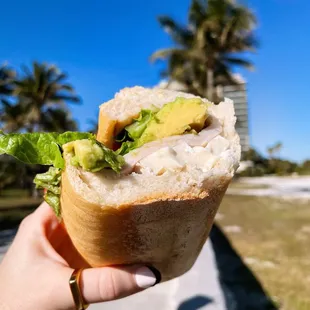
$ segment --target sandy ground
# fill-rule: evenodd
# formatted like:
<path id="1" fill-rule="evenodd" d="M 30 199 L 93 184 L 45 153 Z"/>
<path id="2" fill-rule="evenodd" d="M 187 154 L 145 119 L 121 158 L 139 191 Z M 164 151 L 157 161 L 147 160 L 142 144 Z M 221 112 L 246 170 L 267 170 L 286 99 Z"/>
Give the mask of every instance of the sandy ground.
<path id="1" fill-rule="evenodd" d="M 229 194 L 237 194 L 255 196 L 266 196 L 279 197 L 289 199 L 310 199 L 310 176 L 302 177 L 288 177 L 266 176 L 267 177 L 240 178 L 238 181 L 239 184 L 244 184 L 245 188 L 234 188 L 233 186 L 226 192 Z M 250 188 L 245 187 L 249 184 L 254 185 Z M 262 186 L 266 186 L 266 188 L 259 188 Z M 254 187 L 257 186 L 257 188 Z"/>

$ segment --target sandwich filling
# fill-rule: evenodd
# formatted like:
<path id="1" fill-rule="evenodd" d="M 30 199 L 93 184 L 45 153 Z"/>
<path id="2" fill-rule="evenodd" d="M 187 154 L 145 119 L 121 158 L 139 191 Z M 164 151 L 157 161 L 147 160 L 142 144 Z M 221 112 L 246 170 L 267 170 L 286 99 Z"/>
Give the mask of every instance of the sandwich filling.
<path id="1" fill-rule="evenodd" d="M 38 164 L 52 166 L 46 173 L 37 175 L 34 180 L 37 187 L 46 189 L 45 199 L 53 208 L 56 214 L 60 217 L 60 197 L 61 175 L 66 163 L 69 170 L 74 168 L 78 171 L 79 177 L 90 188 L 98 189 L 98 198 L 103 190 L 116 188 L 121 190 L 128 187 L 127 183 L 134 180 L 137 186 L 143 186 L 143 179 L 138 179 L 138 175 L 147 175 L 152 177 L 158 177 L 177 171 L 196 170 L 197 183 L 201 173 L 208 171 L 220 163 L 226 162 L 228 171 L 233 171 L 235 163 L 231 160 L 232 156 L 225 154 L 230 144 L 222 133 L 223 125 L 212 111 L 214 106 L 198 98 L 187 98 L 177 97 L 174 101 L 164 104 L 161 108 L 155 107 L 141 110 L 137 118 L 132 120 L 131 124 L 124 127 L 114 138 L 113 150 L 106 147 L 96 140 L 92 134 L 67 132 L 62 134 L 52 133 L 8 134 L 0 133 L 0 154 L 8 154 L 28 164 Z M 99 202 L 97 198 L 93 198 L 93 202 Z"/>
<path id="2" fill-rule="evenodd" d="M 76 192 L 81 193 L 86 200 L 99 205 L 118 208 L 124 205 L 136 204 L 156 197 L 162 199 L 167 196 L 167 190 L 170 196 L 181 197 L 182 194 L 187 193 L 196 196 L 210 183 L 214 186 L 224 178 L 231 178 L 238 164 L 238 138 L 234 129 L 235 120 L 232 101 L 226 100 L 217 106 L 195 98 L 195 105 L 203 105 L 203 113 L 200 108 L 194 110 L 198 113 L 192 114 L 183 123 L 184 117 L 180 113 L 180 109 L 171 107 L 180 100 L 172 100 L 168 103 L 163 105 L 157 104 L 157 109 L 150 109 L 150 105 L 145 104 L 144 108 L 130 124 L 126 124 L 123 128 L 117 123 L 118 133 L 114 138 L 120 142 L 114 144 L 115 153 L 121 153 L 125 148 L 123 142 L 133 148 L 128 152 L 122 153 L 126 163 L 122 168 L 120 176 L 111 171 L 101 171 L 97 173 L 93 173 L 80 169 L 76 169 L 69 165 L 67 175 L 70 176 L 71 184 Z M 167 109 L 170 105 L 169 116 L 164 119 L 174 120 L 165 123 L 162 118 L 152 121 L 161 115 L 160 110 Z M 139 142 L 140 137 L 144 137 L 149 132 L 156 133 L 156 139 L 151 139 L 144 143 Z M 148 114 L 144 110 L 152 111 L 147 115 L 153 115 L 143 122 L 144 117 Z M 66 161 L 71 162 L 72 154 L 67 154 Z M 191 98 L 182 98 L 182 103 L 191 102 L 186 100 Z M 133 134 L 132 128 L 137 128 L 137 135 Z M 161 134 L 161 127 L 169 129 Z M 165 132 L 173 132 L 173 135 L 168 136 Z M 182 126 L 179 126 L 178 119 L 182 120 Z M 200 122 L 193 122 L 194 119 L 204 120 Z M 152 130 L 152 126 L 156 126 L 156 130 Z M 183 110 L 184 115 L 188 110 Z M 131 132 L 131 137 L 127 132 Z M 135 148 L 136 144 L 140 146 Z"/>
<path id="3" fill-rule="evenodd" d="M 206 126 L 206 122 L 208 115 L 208 104 L 197 98 L 190 98 L 190 99 L 178 97 L 172 102 L 166 104 L 159 110 L 155 108 L 152 110 L 142 110 L 138 118 L 133 121 L 133 123 L 125 127 L 115 139 L 116 144 L 121 143 L 121 147 L 117 149 L 117 153 L 124 155 L 135 149 L 139 148 L 147 143 L 160 140 L 167 137 L 188 134 L 197 134 Z"/>

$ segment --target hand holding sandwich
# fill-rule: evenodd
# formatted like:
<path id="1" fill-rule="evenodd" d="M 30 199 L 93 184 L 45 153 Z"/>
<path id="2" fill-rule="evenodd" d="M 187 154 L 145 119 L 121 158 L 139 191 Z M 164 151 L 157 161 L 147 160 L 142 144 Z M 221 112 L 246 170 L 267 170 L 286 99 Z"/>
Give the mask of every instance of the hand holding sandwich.
<path id="1" fill-rule="evenodd" d="M 149 268 L 137 265 L 122 267 L 108 267 L 87 269 L 87 264 L 74 248 L 64 228 L 59 222 L 51 209 L 47 204 L 43 203 L 34 213 L 25 218 L 20 227 L 13 243 L 0 266 L 0 309 L 16 310 L 21 309 L 28 310 L 43 309 L 47 310 L 76 309 L 68 283 L 74 267 L 86 266 L 81 274 L 80 289 L 85 303 L 94 303 L 112 300 L 127 296 L 138 292 L 148 287 L 155 285 L 157 279 Z"/>
<path id="2" fill-rule="evenodd" d="M 47 207 L 43 206 L 25 221 L 0 271 L 1 280 L 6 279 L 5 287 L 0 292 L 9 302 L 13 302 L 16 292 L 29 292 L 22 302 L 31 308 L 36 299 L 39 309 L 65 309 L 74 306 L 68 283 L 74 268 L 94 267 L 83 271 L 81 278 L 81 294 L 87 303 L 109 300 L 128 295 L 153 285 L 157 280 L 149 269 L 138 267 L 146 265 L 159 271 L 163 282 L 180 276 L 192 268 L 208 236 L 221 201 L 240 161 L 240 140 L 235 128 L 236 119 L 232 100 L 226 99 L 217 106 L 203 98 L 180 92 L 139 87 L 124 88 L 111 100 L 100 106 L 98 132 L 96 136 L 89 133 L 70 132 L 62 133 L 14 133 L 6 134 L 0 131 L 0 154 L 10 155 L 28 164 L 38 164 L 50 166 L 47 172 L 36 175 L 34 182 L 38 188 L 46 189 L 44 199 L 53 209 L 57 219 Z M 107 266 L 135 266 L 117 269 Z M 21 308 L 14 305 L 13 309 Z"/>

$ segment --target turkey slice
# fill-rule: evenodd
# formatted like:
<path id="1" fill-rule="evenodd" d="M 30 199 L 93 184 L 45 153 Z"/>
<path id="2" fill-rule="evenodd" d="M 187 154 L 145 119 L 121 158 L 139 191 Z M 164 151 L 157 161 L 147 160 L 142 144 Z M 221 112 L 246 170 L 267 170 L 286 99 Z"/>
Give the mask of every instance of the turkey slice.
<path id="1" fill-rule="evenodd" d="M 177 145 L 182 142 L 184 142 L 192 147 L 198 146 L 205 147 L 212 139 L 221 134 L 222 130 L 222 126 L 216 118 L 212 117 L 211 120 L 211 124 L 196 135 L 195 134 L 191 134 L 177 135 L 168 137 L 158 140 L 150 142 L 145 144 L 139 148 L 130 152 L 124 156 L 126 164 L 122 170 L 121 174 L 128 174 L 132 172 L 139 161 L 162 148 L 167 147 L 173 147 Z"/>

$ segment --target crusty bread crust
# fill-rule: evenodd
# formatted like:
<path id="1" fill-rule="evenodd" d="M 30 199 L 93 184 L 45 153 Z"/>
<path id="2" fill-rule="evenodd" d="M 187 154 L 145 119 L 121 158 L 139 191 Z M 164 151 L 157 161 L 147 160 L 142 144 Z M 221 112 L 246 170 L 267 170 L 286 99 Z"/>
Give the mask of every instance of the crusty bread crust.
<path id="1" fill-rule="evenodd" d="M 115 135 L 115 127 L 117 123 L 117 121 L 110 118 L 107 114 L 102 108 L 99 113 L 99 117 L 98 130 L 96 139 L 105 145 L 109 148 L 113 148 L 113 138 Z"/>
<path id="2" fill-rule="evenodd" d="M 230 177 L 222 177 L 218 186 L 206 182 L 199 195 L 184 194 L 177 197 L 170 197 L 166 194 L 161 197 L 153 197 L 148 201 L 140 202 L 130 205 L 123 205 L 118 208 L 102 206 L 88 202 L 73 189 L 65 171 L 62 177 L 62 192 L 61 196 L 62 216 L 67 230 L 76 248 L 86 261 L 93 267 L 113 265 L 133 264 L 138 263 L 152 265 L 160 271 L 164 281 L 180 276 L 191 268 L 207 238 L 219 205 L 230 181 Z"/>

